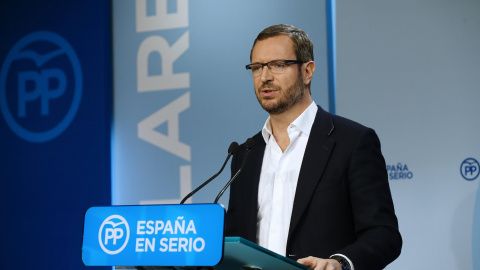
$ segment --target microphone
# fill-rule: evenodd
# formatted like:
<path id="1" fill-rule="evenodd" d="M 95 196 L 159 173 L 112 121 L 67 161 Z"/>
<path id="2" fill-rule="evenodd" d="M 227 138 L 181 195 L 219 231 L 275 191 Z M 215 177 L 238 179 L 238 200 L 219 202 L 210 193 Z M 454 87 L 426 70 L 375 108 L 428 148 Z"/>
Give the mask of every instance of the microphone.
<path id="1" fill-rule="evenodd" d="M 228 149 L 228 153 L 227 157 L 220 170 L 214 175 L 198 187 L 194 190 L 185 196 L 180 203 L 180 204 L 184 204 L 185 201 L 192 196 L 198 191 L 210 182 L 220 174 L 223 170 L 231 156 L 235 153 L 238 147 L 238 143 L 236 142 L 232 142 L 229 147 Z"/>
<path id="2" fill-rule="evenodd" d="M 215 203 L 217 203 L 220 198 L 226 190 L 233 182 L 235 180 L 242 170 L 244 166 L 248 155 L 252 149 L 255 141 L 251 138 L 248 138 L 245 144 L 246 151 L 245 149 L 245 155 L 243 159 L 242 163 L 239 169 L 235 174 L 228 182 L 225 186 L 220 192 L 217 196 L 214 202 Z"/>

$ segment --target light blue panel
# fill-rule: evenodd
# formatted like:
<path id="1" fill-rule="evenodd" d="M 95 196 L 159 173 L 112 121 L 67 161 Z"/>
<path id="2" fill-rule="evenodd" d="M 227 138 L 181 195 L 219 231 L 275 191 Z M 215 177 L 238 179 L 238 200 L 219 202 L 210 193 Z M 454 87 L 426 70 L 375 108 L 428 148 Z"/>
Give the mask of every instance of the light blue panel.
<path id="1" fill-rule="evenodd" d="M 480 230 L 477 228 L 480 228 L 480 185 L 479 188 L 477 192 L 475 206 L 474 212 L 473 221 L 472 240 L 472 254 L 480 254 Z M 480 257 L 475 255 L 472 256 L 473 260 L 473 269 L 478 270 L 480 269 Z"/>
<path id="2" fill-rule="evenodd" d="M 338 114 L 352 119 L 375 129 L 380 138 L 390 178 L 390 186 L 403 240 L 402 254 L 386 269 L 397 270 L 409 269 L 413 265 L 428 263 L 428 269 L 471 269 L 480 270 L 480 205 L 479 198 L 480 178 L 474 179 L 480 165 L 472 160 L 479 160 L 480 105 L 479 77 L 480 63 L 480 37 L 477 33 L 480 26 L 480 2 L 475 0 L 462 1 L 462 6 L 456 0 L 434 1 L 411 1 L 384 1 L 371 1 L 337 1 L 338 36 Z"/>
<path id="3" fill-rule="evenodd" d="M 114 85 L 113 172 L 113 204 L 174 203 L 181 199 L 180 179 L 191 179 L 191 186 L 186 186 L 188 191 L 199 185 L 218 170 L 227 154 L 228 145 L 233 141 L 243 142 L 261 129 L 268 115 L 261 109 L 255 97 L 252 78 L 243 67 L 249 63 L 250 49 L 257 34 L 270 25 L 282 23 L 291 24 L 303 29 L 309 34 L 315 45 L 316 74 L 312 83 L 313 99 L 328 111 L 327 43 L 325 1 L 304 1 L 300 4 L 294 1 L 263 0 L 233 1 L 208 0 L 204 1 L 188 1 L 188 26 L 142 32 L 136 32 L 135 17 L 135 1 L 113 1 L 114 31 Z M 153 37 L 167 41 L 171 48 L 188 36 L 188 47 L 173 63 L 173 74 L 188 73 L 188 86 L 173 88 L 169 90 L 138 92 L 137 77 L 137 56 L 142 42 Z M 184 104 L 189 103 L 186 109 L 178 109 L 179 141 L 190 149 L 190 157 L 177 154 L 139 138 L 138 124 L 162 108 L 173 108 L 177 102 Z M 230 176 L 229 168 L 221 176 L 192 198 L 194 202 L 212 202 Z M 152 53 L 149 57 L 148 72 L 152 75 L 168 72 L 162 64 L 166 60 L 167 54 Z M 181 1 L 166 1 L 169 14 L 182 13 Z M 160 133 L 171 135 L 172 128 L 166 122 L 154 129 Z M 156 1 L 146 1 L 147 15 L 155 16 Z M 225 205 L 228 200 L 228 193 L 219 201 Z M 181 165 L 185 174 L 180 177 Z"/>

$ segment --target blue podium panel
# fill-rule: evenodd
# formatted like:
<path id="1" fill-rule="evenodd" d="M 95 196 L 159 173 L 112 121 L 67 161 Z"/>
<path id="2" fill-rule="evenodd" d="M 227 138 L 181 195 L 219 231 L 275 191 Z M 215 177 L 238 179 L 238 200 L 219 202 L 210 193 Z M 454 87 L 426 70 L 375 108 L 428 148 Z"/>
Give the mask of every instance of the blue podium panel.
<path id="1" fill-rule="evenodd" d="M 93 207 L 87 210 L 85 216 L 84 235 L 82 251 L 83 262 L 88 266 L 114 266 L 118 265 L 131 266 L 215 266 L 222 260 L 225 209 L 218 204 L 189 204 L 187 205 L 157 205 L 133 206 Z"/>

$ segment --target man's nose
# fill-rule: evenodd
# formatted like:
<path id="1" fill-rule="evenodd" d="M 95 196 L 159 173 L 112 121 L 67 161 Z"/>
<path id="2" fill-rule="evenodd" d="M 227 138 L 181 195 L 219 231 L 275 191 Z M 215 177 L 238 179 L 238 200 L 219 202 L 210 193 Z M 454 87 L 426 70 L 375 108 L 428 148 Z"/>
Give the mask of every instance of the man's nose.
<path id="1" fill-rule="evenodd" d="M 262 70 L 261 81 L 263 82 L 270 81 L 274 78 L 273 77 L 271 70 L 267 67 L 269 66 L 264 66 Z"/>

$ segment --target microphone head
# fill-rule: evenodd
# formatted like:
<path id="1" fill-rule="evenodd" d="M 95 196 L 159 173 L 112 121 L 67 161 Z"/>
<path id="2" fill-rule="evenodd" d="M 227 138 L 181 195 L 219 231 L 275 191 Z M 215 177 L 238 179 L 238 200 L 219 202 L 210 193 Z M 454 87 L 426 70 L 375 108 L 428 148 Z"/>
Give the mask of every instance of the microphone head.
<path id="1" fill-rule="evenodd" d="M 233 155 L 237 150 L 238 146 L 239 146 L 237 142 L 232 142 L 229 147 L 228 149 L 228 153 Z"/>
<path id="2" fill-rule="evenodd" d="M 251 150 L 252 149 L 255 142 L 254 139 L 250 138 L 249 137 L 246 141 L 245 146 L 247 150 Z"/>

